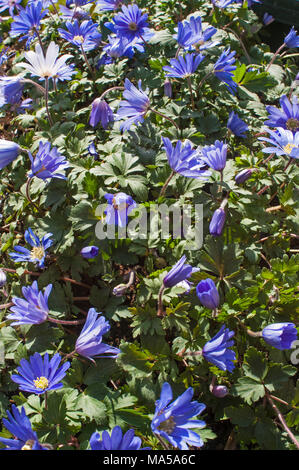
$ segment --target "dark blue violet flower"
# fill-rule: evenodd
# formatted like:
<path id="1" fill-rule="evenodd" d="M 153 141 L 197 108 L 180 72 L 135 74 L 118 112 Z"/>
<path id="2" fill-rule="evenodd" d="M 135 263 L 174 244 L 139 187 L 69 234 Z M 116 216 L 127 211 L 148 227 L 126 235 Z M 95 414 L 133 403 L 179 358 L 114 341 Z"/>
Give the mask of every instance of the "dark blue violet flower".
<path id="1" fill-rule="evenodd" d="M 24 407 L 21 408 L 21 412 L 13 403 L 12 408 L 12 414 L 7 410 L 6 412 L 9 419 L 3 418 L 3 424 L 5 427 L 15 438 L 11 439 L 0 437 L 0 441 L 6 446 L 4 450 L 47 450 L 39 442 L 36 432 L 33 431 L 30 421 L 26 414 Z"/>
<path id="2" fill-rule="evenodd" d="M 117 10 L 122 2 L 122 0 L 97 0 L 96 5 L 97 3 L 97 9 L 101 11 L 110 11 Z"/>
<path id="3" fill-rule="evenodd" d="M 96 432 L 93 433 L 90 439 L 90 446 L 92 450 L 104 450 L 108 451 L 113 450 L 152 450 L 149 447 L 141 448 L 142 443 L 141 438 L 137 437 L 133 429 L 128 430 L 123 436 L 122 431 L 119 426 L 115 426 L 112 431 L 110 436 L 108 431 L 103 431 L 101 437 L 100 433 Z"/>
<path id="4" fill-rule="evenodd" d="M 74 21 L 67 21 L 66 24 L 67 31 L 64 29 L 59 28 L 58 31 L 61 36 L 69 42 L 85 51 L 89 51 L 95 49 L 99 45 L 102 35 L 98 31 L 98 27 L 99 25 L 91 20 L 85 20 L 80 25 L 76 18 Z"/>
<path id="5" fill-rule="evenodd" d="M 200 54 L 186 54 L 185 57 L 179 55 L 178 59 L 170 59 L 171 66 L 163 66 L 163 70 L 167 71 L 166 76 L 167 77 L 186 78 L 192 75 L 196 70 L 205 57 Z"/>
<path id="6" fill-rule="evenodd" d="M 267 132 L 271 135 L 271 139 L 263 137 L 257 139 L 268 142 L 273 146 L 263 148 L 262 151 L 265 153 L 274 153 L 279 156 L 283 156 L 282 155 L 297 159 L 299 158 L 299 131 L 294 134 L 292 131 L 288 130 L 279 127 L 274 131 L 267 129 Z"/>
<path id="7" fill-rule="evenodd" d="M 218 306 L 220 301 L 220 297 L 216 286 L 213 280 L 209 278 L 208 278 L 199 282 L 199 283 L 196 288 L 196 292 L 199 299 L 202 305 L 209 309 L 213 310 L 217 309 Z"/>
<path id="8" fill-rule="evenodd" d="M 292 96 L 291 102 L 285 94 L 280 99 L 281 110 L 274 106 L 266 106 L 266 109 L 269 114 L 268 120 L 265 121 L 265 125 L 276 128 L 281 127 L 289 130 L 295 133 L 295 132 L 299 131 L 299 105 L 297 96 L 295 95 Z"/>
<path id="9" fill-rule="evenodd" d="M 219 80 L 225 82 L 230 92 L 234 93 L 237 88 L 237 84 L 233 80 L 234 73 L 233 75 L 232 71 L 236 69 L 235 63 L 235 57 L 236 51 L 230 52 L 230 48 L 226 49 L 228 50 L 223 51 L 221 55 L 217 61 L 214 66 L 214 71 L 215 75 Z"/>
<path id="10" fill-rule="evenodd" d="M 40 240 L 38 236 L 34 233 L 30 227 L 25 233 L 24 237 L 26 241 L 33 248 L 30 250 L 18 245 L 14 247 L 15 252 L 9 253 L 10 257 L 16 262 L 29 262 L 38 263 L 39 267 L 43 268 L 46 255 L 46 250 L 53 244 L 53 240 L 51 239 L 52 233 L 48 233 Z"/>
<path id="11" fill-rule="evenodd" d="M 234 331 L 231 331 L 223 325 L 217 334 L 209 341 L 205 345 L 202 350 L 202 354 L 205 359 L 209 362 L 215 365 L 220 369 L 224 371 L 229 370 L 227 371 L 232 372 L 235 367 L 232 361 L 236 360 L 235 352 L 229 349 L 231 347 L 234 345 L 234 341 L 230 339 L 235 335 Z"/>
<path id="12" fill-rule="evenodd" d="M 41 324 L 47 320 L 49 312 L 48 299 L 52 289 L 52 284 L 47 285 L 43 294 L 38 288 L 37 281 L 34 281 L 31 287 L 22 287 L 22 292 L 24 299 L 16 297 L 11 298 L 14 305 L 10 309 L 11 313 L 7 316 L 8 320 L 13 320 L 12 326 L 17 326 L 25 324 Z"/>
<path id="13" fill-rule="evenodd" d="M 294 26 L 292 26 L 291 30 L 285 38 L 284 40 L 284 44 L 289 48 L 295 48 L 299 47 L 299 35 L 298 37 L 297 32 L 294 28 Z"/>
<path id="14" fill-rule="evenodd" d="M 297 340 L 297 331 L 295 325 L 292 323 L 287 322 L 283 323 L 279 323 L 271 324 L 265 327 L 262 332 L 262 336 L 265 341 L 273 347 L 280 350 L 291 349 L 292 347 L 292 343 Z"/>
<path id="15" fill-rule="evenodd" d="M 195 48 L 200 50 L 204 50 L 212 47 L 220 43 L 217 41 L 209 41 L 212 36 L 217 32 L 217 29 L 213 27 L 209 27 L 203 31 L 201 18 L 200 16 L 194 17 L 192 16 L 188 21 L 180 22 L 178 23 L 177 34 L 173 36 L 177 41 L 180 47 L 193 50 Z"/>
<path id="16" fill-rule="evenodd" d="M 17 143 L 9 141 L 2 139 L 0 139 L 0 169 L 2 169 L 5 167 L 18 157 L 19 154 L 21 150 L 20 146 Z"/>
<path id="17" fill-rule="evenodd" d="M 56 390 L 63 387 L 61 380 L 64 378 L 67 370 L 70 366 L 70 362 L 65 362 L 60 368 L 61 357 L 57 352 L 50 361 L 48 353 L 45 354 L 43 359 L 40 354 L 36 352 L 33 356 L 30 357 L 28 361 L 24 359 L 20 359 L 20 367 L 17 368 L 18 374 L 13 374 L 10 379 L 19 385 L 19 389 L 30 393 L 34 393 L 39 395 L 51 390 Z"/>
<path id="18" fill-rule="evenodd" d="M 109 123 L 114 121 L 114 115 L 112 110 L 105 100 L 98 98 L 97 98 L 93 101 L 92 106 L 92 108 L 90 116 L 89 123 L 92 127 L 96 127 L 99 122 L 100 122 L 103 128 L 107 129 Z"/>
<path id="19" fill-rule="evenodd" d="M 140 38 L 141 37 L 145 38 L 145 34 L 149 31 L 147 20 L 148 16 L 147 14 L 142 14 L 142 12 L 136 4 L 131 4 L 127 6 L 123 5 L 122 8 L 122 12 L 116 14 L 113 18 L 113 23 L 105 23 L 105 26 L 109 28 L 112 32 L 116 33 L 120 37 L 124 37 L 131 41 L 133 41 L 136 37 Z"/>
<path id="20" fill-rule="evenodd" d="M 0 107 L 1 107 L 7 104 L 15 104 L 20 102 L 22 97 L 23 89 L 24 85 L 21 79 L 13 77 L 0 77 Z"/>
<path id="21" fill-rule="evenodd" d="M 100 249 L 96 246 L 86 246 L 88 247 L 84 247 L 81 251 L 81 255 L 85 258 L 88 259 L 92 259 L 98 256 L 99 250 Z"/>
<path id="22" fill-rule="evenodd" d="M 64 156 L 61 155 L 56 147 L 51 148 L 51 142 L 46 142 L 44 143 L 40 142 L 38 152 L 34 158 L 29 151 L 29 157 L 31 161 L 31 170 L 29 173 L 29 177 L 32 178 L 35 176 L 39 178 L 44 180 L 52 178 L 66 179 L 65 175 L 57 171 L 62 171 L 69 167 L 69 163 L 67 161 Z"/>
<path id="23" fill-rule="evenodd" d="M 227 151 L 227 144 L 221 141 L 216 140 L 214 144 L 209 146 L 204 146 L 201 150 L 202 155 L 201 156 L 201 160 L 205 162 L 208 166 L 217 171 L 222 172 L 225 167 L 226 163 Z"/>
<path id="24" fill-rule="evenodd" d="M 99 155 L 99 154 L 96 149 L 96 147 L 93 141 L 88 147 L 88 151 L 90 155 L 94 157 L 95 160 L 97 160 L 97 158 Z"/>
<path id="25" fill-rule="evenodd" d="M 178 141 L 175 147 L 172 146 L 171 141 L 167 138 L 162 137 L 169 164 L 172 170 L 186 177 L 201 179 L 207 179 L 207 177 L 211 175 L 212 172 L 206 171 L 206 163 L 202 161 L 199 154 L 197 150 L 193 149 L 191 142 L 186 141 L 184 145 L 181 141 Z"/>
<path id="26" fill-rule="evenodd" d="M 14 9 L 16 8 L 17 11 L 19 11 L 21 7 L 18 5 L 23 1 L 21 0 L 0 0 L 0 13 L 6 11 L 8 8 L 9 12 L 9 13 L 12 17 L 14 14 Z"/>
<path id="27" fill-rule="evenodd" d="M 160 399 L 156 401 L 156 405 L 155 414 L 152 421 L 151 426 L 153 433 L 157 434 L 168 441 L 173 446 L 181 450 L 188 450 L 190 446 L 199 447 L 203 446 L 203 442 L 199 434 L 191 430 L 194 428 L 205 428 L 206 422 L 190 418 L 195 417 L 202 413 L 206 407 L 203 403 L 199 403 L 196 401 L 191 401 L 193 396 L 193 388 L 190 387 L 174 401 L 171 403 L 173 396 L 171 387 L 166 381 L 162 387 Z"/>
<path id="28" fill-rule="evenodd" d="M 89 309 L 85 324 L 76 342 L 75 351 L 79 354 L 93 361 L 93 358 L 117 358 L 121 351 L 118 348 L 102 343 L 102 336 L 110 330 L 110 324 L 104 317 L 93 308 Z"/>
<path id="29" fill-rule="evenodd" d="M 221 207 L 214 211 L 209 227 L 209 231 L 211 235 L 216 236 L 220 236 L 222 233 L 225 222 L 226 216 L 225 210 Z"/>
<path id="30" fill-rule="evenodd" d="M 235 181 L 237 184 L 241 184 L 243 183 L 248 179 L 249 179 L 253 172 L 257 170 L 254 168 L 247 168 L 242 170 L 236 175 L 235 180 Z"/>
<path id="31" fill-rule="evenodd" d="M 47 9 L 43 11 L 43 5 L 41 1 L 37 1 L 26 6 L 26 8 L 21 10 L 18 16 L 13 16 L 13 21 L 11 25 L 10 36 L 14 38 L 15 37 L 21 36 L 19 40 L 27 39 L 26 44 L 27 49 L 29 47 L 33 39 L 37 36 L 37 32 L 40 28 L 40 23 L 43 18 L 47 13 Z"/>
<path id="32" fill-rule="evenodd" d="M 263 16 L 263 22 L 266 27 L 268 25 L 275 21 L 275 18 L 268 13 L 266 11 L 265 14 Z"/>
<path id="33" fill-rule="evenodd" d="M 144 121 L 144 117 L 149 109 L 150 103 L 149 99 L 146 93 L 142 89 L 141 84 L 141 80 L 138 81 L 138 90 L 126 77 L 124 86 L 125 88 L 123 95 L 124 100 L 120 102 L 119 108 L 117 112 L 117 119 L 125 119 L 125 121 L 120 125 L 120 129 L 125 131 L 130 129 L 133 123 L 137 125 Z"/>
<path id="34" fill-rule="evenodd" d="M 185 254 L 172 268 L 163 279 L 163 283 L 166 289 L 167 288 L 172 287 L 179 283 L 180 282 L 185 280 L 190 277 L 194 270 L 191 265 L 187 264 L 185 264 L 186 258 Z M 194 268 L 197 270 L 199 269 Z"/>
<path id="35" fill-rule="evenodd" d="M 229 114 L 229 118 L 227 124 L 227 128 L 235 135 L 239 137 L 246 138 L 245 132 L 249 131 L 248 130 L 248 127 L 246 123 L 240 118 L 239 118 L 238 114 L 233 111 Z"/>
<path id="36" fill-rule="evenodd" d="M 108 225 L 117 225 L 120 227 L 125 227 L 128 222 L 128 215 L 137 207 L 137 203 L 133 199 L 132 197 L 122 192 L 120 192 L 115 194 L 107 193 L 104 196 L 108 203 L 107 207 L 105 211 L 105 220 Z"/>

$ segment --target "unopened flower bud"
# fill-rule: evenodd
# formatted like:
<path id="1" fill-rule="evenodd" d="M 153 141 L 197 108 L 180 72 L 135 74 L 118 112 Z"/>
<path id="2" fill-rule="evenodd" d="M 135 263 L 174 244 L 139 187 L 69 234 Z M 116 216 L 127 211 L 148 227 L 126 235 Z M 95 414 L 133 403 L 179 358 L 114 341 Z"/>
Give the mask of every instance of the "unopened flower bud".
<path id="1" fill-rule="evenodd" d="M 113 288 L 113 295 L 117 296 L 121 296 L 124 295 L 128 287 L 127 284 L 119 284 Z"/>
<path id="2" fill-rule="evenodd" d="M 225 397 L 228 393 L 228 389 L 226 386 L 222 385 L 216 385 L 211 387 L 210 386 L 210 390 L 212 394 L 218 398 L 222 398 Z"/>
<path id="3" fill-rule="evenodd" d="M 172 87 L 171 83 L 167 78 L 164 83 L 164 92 L 165 96 L 170 97 L 168 98 L 172 98 Z"/>
<path id="4" fill-rule="evenodd" d="M 225 222 L 226 215 L 224 209 L 220 207 L 214 213 L 211 220 L 209 227 L 209 231 L 211 235 L 216 236 L 220 236 L 222 232 Z"/>
<path id="5" fill-rule="evenodd" d="M 94 258 L 98 255 L 99 251 L 99 248 L 95 246 L 87 246 L 89 247 L 84 247 L 81 251 L 81 255 L 85 258 L 90 259 Z"/>
<path id="6" fill-rule="evenodd" d="M 243 183 L 248 179 L 249 179 L 252 174 L 255 170 L 254 168 L 246 168 L 237 174 L 235 178 L 235 182 L 238 184 L 242 184 Z"/>

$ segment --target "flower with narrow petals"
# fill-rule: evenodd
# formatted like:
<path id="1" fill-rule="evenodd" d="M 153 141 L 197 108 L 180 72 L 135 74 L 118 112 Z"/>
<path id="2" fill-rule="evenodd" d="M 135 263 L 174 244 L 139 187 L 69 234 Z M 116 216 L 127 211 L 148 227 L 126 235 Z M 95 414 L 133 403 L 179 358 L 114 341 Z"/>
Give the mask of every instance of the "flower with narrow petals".
<path id="1" fill-rule="evenodd" d="M 217 334 L 209 341 L 205 345 L 202 350 L 202 354 L 205 359 L 209 362 L 215 365 L 220 369 L 224 371 L 229 370 L 227 371 L 232 372 L 235 367 L 232 361 L 236 360 L 235 352 L 229 349 L 231 347 L 234 345 L 234 341 L 230 339 L 234 336 L 234 331 L 231 331 L 223 325 Z"/>
<path id="2" fill-rule="evenodd" d="M 265 14 L 263 16 L 263 22 L 265 26 L 267 26 L 276 20 L 275 19 L 275 18 L 268 13 L 266 11 Z"/>
<path id="3" fill-rule="evenodd" d="M 107 333 L 110 329 L 109 323 L 103 315 L 99 317 L 100 313 L 96 312 L 94 308 L 89 309 L 85 324 L 76 342 L 75 351 L 79 354 L 91 360 L 94 358 L 115 358 L 119 355 L 120 351 L 118 348 L 102 343 L 102 336 Z"/>
<path id="4" fill-rule="evenodd" d="M 163 70 L 167 71 L 166 76 L 167 77 L 186 78 L 192 75 L 196 70 L 205 57 L 200 54 L 186 54 L 185 57 L 179 55 L 178 59 L 170 59 L 171 66 L 163 66 Z"/>
<path id="5" fill-rule="evenodd" d="M 17 143 L 9 141 L 2 139 L 0 139 L 0 169 L 2 169 L 18 157 L 19 154 L 21 149 L 19 145 Z"/>
<path id="6" fill-rule="evenodd" d="M 209 231 L 211 235 L 216 236 L 220 236 L 222 233 L 225 222 L 226 216 L 225 210 L 221 207 L 217 209 L 214 211 L 209 227 Z"/>
<path id="7" fill-rule="evenodd" d="M 294 28 L 294 26 L 292 26 L 291 30 L 285 38 L 284 40 L 284 44 L 289 48 L 295 48 L 299 47 L 299 35 L 298 37 L 297 32 Z"/>
<path id="8" fill-rule="evenodd" d="M 268 142 L 273 146 L 263 148 L 262 151 L 265 153 L 274 153 L 279 156 L 283 156 L 282 155 L 297 159 L 299 158 L 299 130 L 295 134 L 291 131 L 278 127 L 275 132 L 269 129 L 266 130 L 271 135 L 271 139 L 263 137 L 257 139 Z"/>
<path id="9" fill-rule="evenodd" d="M 16 64 L 16 66 L 24 68 L 33 75 L 41 78 L 42 79 L 54 79 L 62 81 L 66 80 L 70 80 L 73 74 L 77 72 L 73 71 L 74 65 L 69 66 L 65 62 L 73 56 L 65 54 L 58 58 L 59 52 L 59 46 L 52 41 L 49 45 L 45 56 L 39 43 L 35 47 L 35 52 L 29 51 L 24 54 L 29 63 L 23 62 Z"/>
<path id="10" fill-rule="evenodd" d="M 190 418 L 195 417 L 202 413 L 206 407 L 203 403 L 199 403 L 196 401 L 191 401 L 193 396 L 193 388 L 189 387 L 184 393 L 171 403 L 173 396 L 171 387 L 166 381 L 162 387 L 160 399 L 156 401 L 156 406 L 155 413 L 151 425 L 152 431 L 168 441 L 173 446 L 181 450 L 188 450 L 190 446 L 199 447 L 203 446 L 203 442 L 199 434 L 191 430 L 194 428 L 205 428 L 206 422 Z"/>
<path id="11" fill-rule="evenodd" d="M 248 130 L 248 127 L 246 123 L 241 119 L 239 118 L 238 114 L 233 111 L 229 114 L 229 118 L 227 124 L 227 128 L 235 135 L 239 137 L 246 138 L 245 132 L 249 131 Z"/>
<path id="12" fill-rule="evenodd" d="M 11 439 L 0 437 L 0 441 L 6 446 L 4 450 L 46 450 L 39 442 L 36 432 L 33 431 L 30 421 L 26 414 L 24 407 L 22 407 L 20 412 L 15 405 L 12 405 L 12 414 L 7 410 L 6 412 L 9 419 L 3 418 L 3 424 L 5 427 L 15 438 Z"/>
<path id="13" fill-rule="evenodd" d="M 145 50 L 143 42 L 141 38 L 136 38 L 132 41 L 131 41 L 124 37 L 109 35 L 108 38 L 109 43 L 103 47 L 103 54 L 98 62 L 98 66 L 105 65 L 113 62 L 116 58 L 123 57 L 127 57 L 132 58 L 135 53 L 135 49 L 139 52 L 143 53 Z"/>
<path id="14" fill-rule="evenodd" d="M 167 288 L 172 287 L 181 282 L 184 281 L 191 276 L 191 274 L 199 270 L 198 268 L 194 268 L 190 265 L 189 264 L 185 264 L 186 258 L 185 254 L 172 268 L 163 279 L 163 283 L 166 289 Z"/>
<path id="15" fill-rule="evenodd" d="M 133 199 L 132 197 L 124 193 L 120 192 L 115 194 L 107 193 L 104 196 L 108 203 L 105 213 L 106 217 L 105 220 L 108 225 L 117 225 L 120 227 L 125 227 L 128 222 L 128 215 L 137 207 L 137 203 Z"/>
<path id="16" fill-rule="evenodd" d="M 108 431 L 103 431 L 101 437 L 100 433 L 96 432 L 93 433 L 90 439 L 90 446 L 92 450 L 105 450 L 109 451 L 114 450 L 152 450 L 148 447 L 140 449 L 142 443 L 141 438 L 137 437 L 133 429 L 128 430 L 123 436 L 122 431 L 119 426 L 115 426 L 112 431 L 110 436 Z"/>
<path id="17" fill-rule="evenodd" d="M 66 24 L 67 32 L 65 29 L 59 28 L 58 31 L 63 38 L 77 47 L 81 48 L 85 51 L 89 51 L 95 49 L 99 45 L 102 35 L 98 31 L 98 24 L 93 22 L 92 20 L 85 20 L 80 25 L 76 18 L 74 21 L 67 21 Z"/>
<path id="18" fill-rule="evenodd" d="M 116 33 L 118 37 L 124 37 L 131 41 L 138 37 L 145 37 L 145 33 L 149 31 L 147 20 L 148 16 L 147 14 L 142 14 L 142 12 L 136 4 L 131 4 L 127 6 L 123 5 L 122 8 L 122 12 L 116 14 L 113 18 L 113 23 L 106 23 L 105 26 L 112 30 L 112 32 Z"/>
<path id="19" fill-rule="evenodd" d="M 217 31 L 217 29 L 213 27 L 209 27 L 203 31 L 201 17 L 199 16 L 196 17 L 192 16 L 188 21 L 180 22 L 178 23 L 177 34 L 173 36 L 177 41 L 180 47 L 193 50 L 195 48 L 200 50 L 204 50 L 213 47 L 220 43 L 217 41 L 210 41 L 210 39 Z"/>
<path id="20" fill-rule="evenodd" d="M 269 344 L 275 348 L 280 350 L 291 349 L 292 347 L 292 343 L 297 340 L 297 331 L 295 325 L 292 323 L 286 322 L 284 323 L 279 323 L 271 324 L 265 327 L 262 332 L 262 336 L 265 341 Z"/>
<path id="21" fill-rule="evenodd" d="M 150 105 L 149 99 L 146 93 L 142 89 L 141 84 L 141 80 L 138 81 L 138 90 L 126 77 L 124 85 L 125 89 L 123 93 L 123 97 L 125 100 L 121 101 L 117 113 L 117 119 L 125 119 L 125 122 L 120 125 L 120 129 L 125 131 L 130 129 L 133 123 L 137 125 L 144 121 L 144 117 L 148 110 Z"/>
<path id="22" fill-rule="evenodd" d="M 48 298 L 52 289 L 52 284 L 49 284 L 45 289 L 44 293 L 38 290 L 38 286 L 37 281 L 34 281 L 31 287 L 22 287 L 22 292 L 24 299 L 16 297 L 11 298 L 14 305 L 10 309 L 10 313 L 7 318 L 14 321 L 10 326 L 17 326 L 25 324 L 40 324 L 46 321 L 49 313 Z"/>
<path id="23" fill-rule="evenodd" d="M 96 127 L 99 122 L 100 122 L 103 128 L 107 129 L 108 125 L 110 122 L 114 122 L 114 115 L 112 110 L 105 100 L 98 98 L 97 98 L 93 101 L 92 106 L 92 108 L 90 116 L 89 123 L 92 127 Z"/>
<path id="24" fill-rule="evenodd" d="M 51 390 L 56 390 L 63 387 L 61 380 L 64 378 L 67 370 L 70 366 L 70 362 L 65 362 L 59 369 L 59 365 L 61 361 L 61 357 L 57 352 L 50 361 L 48 353 L 45 354 L 43 359 L 40 354 L 36 352 L 33 356 L 30 357 L 28 361 L 24 359 L 20 359 L 20 367 L 17 368 L 18 374 L 13 374 L 10 379 L 19 385 L 20 390 L 39 395 Z"/>
<path id="25" fill-rule="evenodd" d="M 10 36 L 13 38 L 20 36 L 22 37 L 19 40 L 27 39 L 26 43 L 26 47 L 29 47 L 33 39 L 37 36 L 37 32 L 40 28 L 40 23 L 43 17 L 47 14 L 47 10 L 43 10 L 43 5 L 41 1 L 37 1 L 26 6 L 26 8 L 21 10 L 18 16 L 13 16 L 13 21 L 11 25 Z"/>
<path id="26" fill-rule="evenodd" d="M 219 294 L 215 284 L 213 280 L 209 278 L 208 278 L 199 282 L 199 283 L 196 288 L 196 292 L 199 299 L 203 306 L 212 310 L 214 310 L 218 307 L 220 300 Z"/>
<path id="27" fill-rule="evenodd" d="M 122 0 L 97 0 L 96 5 L 97 3 L 97 9 L 101 11 L 110 11 L 117 10 L 120 5 L 122 2 Z"/>
<path id="28" fill-rule="evenodd" d="M 84 258 L 89 259 L 91 259 L 97 257 L 99 252 L 99 248 L 95 246 L 86 246 L 88 247 L 84 247 L 81 251 L 81 254 Z"/>
<path id="29" fill-rule="evenodd" d="M 237 83 L 233 81 L 233 75 L 232 71 L 236 69 L 235 63 L 235 57 L 236 51 L 230 52 L 230 48 L 226 49 L 228 50 L 223 51 L 221 55 L 217 61 L 214 66 L 214 71 L 215 75 L 219 80 L 225 82 L 230 92 L 234 93 L 237 87 Z"/>
<path id="30" fill-rule="evenodd" d="M 46 255 L 46 250 L 53 244 L 53 240 L 51 239 L 52 233 L 48 233 L 40 240 L 38 236 L 34 233 L 30 227 L 25 233 L 24 237 L 26 241 L 33 248 L 30 250 L 18 245 L 14 247 L 15 252 L 9 253 L 10 257 L 16 262 L 23 262 L 25 261 L 30 262 L 37 263 L 40 268 L 44 267 L 44 263 Z"/>
<path id="31" fill-rule="evenodd" d="M 202 156 L 201 154 L 201 159 L 210 167 L 215 170 L 220 172 L 224 169 L 226 164 L 227 150 L 227 144 L 221 141 L 216 140 L 214 144 L 210 146 L 204 146 L 201 150 Z"/>
<path id="32" fill-rule="evenodd" d="M 23 1 L 21 0 L 0 0 L 0 13 L 1 13 L 8 9 L 11 16 L 13 16 L 14 12 L 15 7 L 17 11 L 21 10 L 19 4 Z"/>
<path id="33" fill-rule="evenodd" d="M 7 104 L 15 104 L 20 102 L 22 97 L 23 89 L 24 85 L 20 79 L 13 77 L 0 77 L 0 107 L 1 107 Z"/>
<path id="34" fill-rule="evenodd" d="M 205 179 L 212 174 L 208 171 L 206 171 L 206 163 L 202 161 L 199 154 L 197 150 L 193 149 L 192 145 L 190 141 L 186 141 L 184 145 L 181 141 L 178 141 L 175 147 L 172 146 L 171 141 L 167 138 L 162 137 L 169 164 L 172 170 L 184 176 L 199 179 Z"/>
<path id="35" fill-rule="evenodd" d="M 38 152 L 34 158 L 29 151 L 29 157 L 31 161 L 31 170 L 29 173 L 29 177 L 32 178 L 35 176 L 41 179 L 45 180 L 51 178 L 66 179 L 65 174 L 58 172 L 64 170 L 69 167 L 69 164 L 63 155 L 61 155 L 56 147 L 51 148 L 51 142 L 40 143 Z"/>
<path id="36" fill-rule="evenodd" d="M 295 95 L 292 96 L 291 102 L 285 94 L 280 99 L 281 110 L 274 106 L 267 106 L 266 109 L 269 114 L 268 120 L 265 121 L 265 125 L 276 128 L 281 127 L 290 131 L 295 132 L 299 131 L 299 105 L 297 96 Z"/>

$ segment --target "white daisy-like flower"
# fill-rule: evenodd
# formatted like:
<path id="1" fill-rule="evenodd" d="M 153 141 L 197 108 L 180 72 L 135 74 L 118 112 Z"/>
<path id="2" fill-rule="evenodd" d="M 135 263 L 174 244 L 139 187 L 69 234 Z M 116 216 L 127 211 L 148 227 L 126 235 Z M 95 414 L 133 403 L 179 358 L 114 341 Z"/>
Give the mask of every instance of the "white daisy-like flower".
<path id="1" fill-rule="evenodd" d="M 66 61 L 73 56 L 67 53 L 58 58 L 59 52 L 59 46 L 52 41 L 48 47 L 46 54 L 45 56 L 39 43 L 37 44 L 34 51 L 25 52 L 25 57 L 29 63 L 23 62 L 18 63 L 17 65 L 24 68 L 32 74 L 32 75 L 40 77 L 42 79 L 48 79 L 52 78 L 58 80 L 70 80 L 73 73 L 76 73 L 73 69 L 75 65 L 67 65 Z"/>

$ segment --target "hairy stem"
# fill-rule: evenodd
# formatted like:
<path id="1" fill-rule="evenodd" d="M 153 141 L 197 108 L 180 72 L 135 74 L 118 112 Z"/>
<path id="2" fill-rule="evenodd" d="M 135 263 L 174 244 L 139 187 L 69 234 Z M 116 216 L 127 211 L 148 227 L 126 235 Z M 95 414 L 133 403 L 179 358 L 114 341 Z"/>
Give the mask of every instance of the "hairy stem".
<path id="1" fill-rule="evenodd" d="M 175 174 L 175 171 L 172 171 L 170 175 L 164 184 L 160 192 L 159 197 L 163 196 L 169 183 Z"/>

